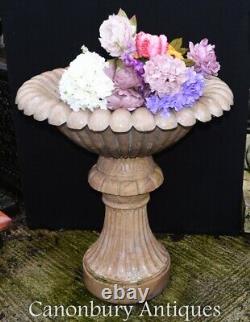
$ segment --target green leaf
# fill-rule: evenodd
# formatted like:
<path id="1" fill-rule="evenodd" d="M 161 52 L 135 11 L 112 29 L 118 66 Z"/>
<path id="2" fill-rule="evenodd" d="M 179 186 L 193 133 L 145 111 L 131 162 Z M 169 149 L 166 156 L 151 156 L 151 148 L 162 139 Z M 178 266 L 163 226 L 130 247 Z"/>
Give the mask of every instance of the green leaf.
<path id="1" fill-rule="evenodd" d="M 121 16 L 128 18 L 126 12 L 122 9 L 120 8 L 118 12 L 118 15 Z"/>
<path id="2" fill-rule="evenodd" d="M 134 14 L 130 20 L 130 23 L 134 26 L 135 26 L 136 29 L 137 25 L 137 19 L 135 15 Z"/>
<path id="3" fill-rule="evenodd" d="M 116 64 L 116 59 L 114 58 L 110 58 L 112 59 L 108 59 L 107 62 L 110 64 Z"/>
<path id="4" fill-rule="evenodd" d="M 186 58 L 184 58 L 184 61 L 187 67 L 190 67 L 194 65 L 195 64 L 193 60 Z"/>
<path id="5" fill-rule="evenodd" d="M 183 40 L 182 38 L 175 38 L 177 39 L 173 39 L 170 43 L 170 45 L 176 49 L 177 50 L 179 50 L 181 48 Z"/>
<path id="6" fill-rule="evenodd" d="M 178 51 L 183 55 L 185 55 L 187 53 L 188 49 L 183 47 L 184 48 L 180 48 Z"/>
<path id="7" fill-rule="evenodd" d="M 123 68 L 124 66 L 124 65 L 121 59 L 116 59 L 116 68 Z"/>

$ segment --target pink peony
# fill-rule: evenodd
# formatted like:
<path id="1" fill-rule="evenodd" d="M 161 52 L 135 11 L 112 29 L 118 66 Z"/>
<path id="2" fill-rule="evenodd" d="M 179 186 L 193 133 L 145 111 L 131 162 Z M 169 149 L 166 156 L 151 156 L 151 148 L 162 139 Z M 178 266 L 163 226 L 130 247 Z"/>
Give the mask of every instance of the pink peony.
<path id="1" fill-rule="evenodd" d="M 116 87 L 118 87 L 122 89 L 137 88 L 141 86 L 142 86 L 142 78 L 138 76 L 138 75 L 135 70 L 131 67 L 127 66 L 122 63 L 121 63 L 117 66 L 115 62 L 114 61 L 110 61 L 107 66 L 105 70 L 106 75 L 113 80 L 114 83 Z"/>
<path id="2" fill-rule="evenodd" d="M 219 61 L 218 63 L 216 59 L 215 50 L 214 52 L 215 45 L 208 44 L 208 39 L 205 38 L 198 43 L 194 45 L 192 42 L 189 42 L 189 52 L 187 53 L 187 57 L 195 62 L 195 66 L 194 67 L 197 72 L 202 72 L 204 76 L 213 75 L 217 76 L 219 69 L 220 71 L 220 66 Z"/>
<path id="3" fill-rule="evenodd" d="M 112 94 L 107 100 L 108 106 L 112 111 L 118 108 L 125 108 L 131 111 L 138 107 L 142 106 L 144 102 L 143 96 L 142 95 L 140 89 L 142 85 L 142 82 L 140 78 L 132 67 L 128 67 L 123 64 L 117 67 L 114 62 L 110 62 L 106 70 L 106 74 L 112 79 L 115 85 L 115 89 Z"/>
<path id="4" fill-rule="evenodd" d="M 144 68 L 145 72 L 144 76 L 145 82 L 149 84 L 152 91 L 156 91 L 159 96 L 162 96 L 166 94 L 171 94 L 176 93 L 180 90 L 181 86 L 187 79 L 187 68 L 185 64 L 182 60 L 178 59 L 167 54 L 165 55 L 158 55 L 153 57 L 145 63 Z"/>
<path id="5" fill-rule="evenodd" d="M 130 111 L 134 110 L 138 107 L 142 106 L 144 102 L 144 100 L 142 96 L 139 92 L 134 89 L 121 89 L 117 88 L 110 97 L 107 98 L 107 105 L 109 109 L 114 110 L 118 109 L 119 108 L 125 108 Z"/>
<path id="6" fill-rule="evenodd" d="M 142 81 L 138 76 L 134 69 L 132 67 L 128 67 L 122 66 L 124 67 L 118 67 L 115 72 L 113 79 L 114 83 L 120 88 L 122 89 L 126 89 L 138 87 L 142 85 Z"/>
<path id="7" fill-rule="evenodd" d="M 99 30 L 100 32 L 100 38 L 99 38 L 101 45 L 111 56 L 115 57 L 119 57 L 123 54 L 128 50 L 132 50 L 135 45 L 135 37 L 136 28 L 130 21 L 127 17 L 119 15 L 110 15 L 109 18 L 102 23 Z"/>
<path id="8" fill-rule="evenodd" d="M 164 35 L 157 36 L 142 32 L 141 32 L 136 35 L 136 48 L 138 56 L 141 57 L 149 58 L 157 55 L 160 54 L 162 55 L 166 53 L 168 45 L 167 41 L 167 37 Z"/>

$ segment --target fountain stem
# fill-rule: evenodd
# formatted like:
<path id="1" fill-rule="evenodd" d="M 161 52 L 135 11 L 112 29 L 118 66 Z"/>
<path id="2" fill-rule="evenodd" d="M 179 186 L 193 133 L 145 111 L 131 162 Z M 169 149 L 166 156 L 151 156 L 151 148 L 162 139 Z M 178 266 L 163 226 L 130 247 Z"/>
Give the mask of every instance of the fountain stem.
<path id="1" fill-rule="evenodd" d="M 168 253 L 162 245 L 157 241 L 152 232 L 149 225 L 147 211 L 147 204 L 149 200 L 149 192 L 154 190 L 163 182 L 163 176 L 161 170 L 154 162 L 152 157 L 134 158 L 107 158 L 100 156 L 97 163 L 91 170 L 89 176 L 89 183 L 95 189 L 103 193 L 103 201 L 106 207 L 104 226 L 99 238 L 88 250 L 84 256 L 83 263 L 85 284 L 91 293 L 102 299 L 102 289 L 107 288 L 114 289 L 115 285 L 126 290 L 133 288 L 137 290 L 139 287 L 143 291 L 148 288 L 150 288 L 146 299 L 150 299 L 160 293 L 165 287 L 168 279 L 170 264 L 170 258 Z M 132 300 L 125 297 L 122 301 L 111 297 L 110 302 L 115 303 L 123 303 L 128 304 L 137 302 L 141 299 Z"/>

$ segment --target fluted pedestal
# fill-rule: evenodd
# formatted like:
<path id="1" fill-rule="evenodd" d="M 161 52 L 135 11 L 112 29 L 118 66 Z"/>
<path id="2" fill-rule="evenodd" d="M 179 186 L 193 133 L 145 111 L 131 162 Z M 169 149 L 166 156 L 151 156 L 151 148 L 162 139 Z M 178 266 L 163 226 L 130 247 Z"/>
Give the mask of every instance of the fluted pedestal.
<path id="1" fill-rule="evenodd" d="M 146 206 L 149 200 L 149 192 L 154 190 L 163 182 L 163 176 L 161 170 L 154 162 L 152 157 L 136 158 L 122 158 L 118 159 L 112 158 L 99 157 L 97 164 L 91 170 L 89 176 L 89 183 L 95 189 L 103 193 L 103 201 L 106 207 L 104 226 L 99 238 L 88 250 L 84 256 L 83 263 L 85 285 L 91 293 L 102 299 L 102 290 L 105 288 L 113 289 L 115 284 L 125 289 L 134 288 L 144 290 L 149 287 L 148 300 L 160 293 L 166 285 L 168 279 L 170 264 L 170 258 L 168 253 L 164 247 L 158 242 L 152 233 L 148 221 Z M 131 303 L 136 302 L 141 299 L 133 300 L 125 298 L 122 300 L 116 300 L 112 297 L 110 302 L 117 303 Z"/>

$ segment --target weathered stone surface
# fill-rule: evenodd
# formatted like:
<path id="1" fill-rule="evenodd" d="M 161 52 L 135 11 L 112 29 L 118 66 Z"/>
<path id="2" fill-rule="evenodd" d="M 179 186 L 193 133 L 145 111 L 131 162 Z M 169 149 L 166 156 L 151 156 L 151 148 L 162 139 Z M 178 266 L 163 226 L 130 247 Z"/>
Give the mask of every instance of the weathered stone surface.
<path id="1" fill-rule="evenodd" d="M 61 231 L 57 232 L 42 230 L 31 231 L 24 227 L 14 229 L 5 238 L 3 247 L 0 251 L 0 315 L 4 321 L 50 321 L 45 319 L 32 319 L 28 313 L 28 306 L 35 300 L 39 300 L 46 304 L 57 305 L 61 304 L 68 305 L 88 305 L 91 300 L 96 304 L 105 304 L 90 295 L 84 287 L 82 279 L 82 255 L 98 236 L 97 232 L 75 231 Z M 220 317 L 210 321 L 234 322 L 239 321 L 246 322 L 250 320 L 247 314 L 250 269 L 249 236 L 233 237 L 222 236 L 218 237 L 206 236 L 186 236 L 182 238 L 173 238 L 167 235 L 160 235 L 160 239 L 170 252 L 172 260 L 172 271 L 169 285 L 162 294 L 150 302 L 150 306 L 172 304 L 176 301 L 178 306 L 185 305 L 220 305 L 222 313 Z M 175 322 L 184 321 L 183 318 L 159 318 L 150 317 L 138 318 L 138 313 L 142 306 L 137 305 L 129 321 L 170 321 Z M 83 317 L 78 319 L 68 319 L 67 321 L 94 321 L 94 318 Z M 97 321 L 122 321 L 122 317 L 114 319 L 98 317 Z M 191 321 L 205 321 L 204 318 L 195 318 Z M 62 317 L 55 321 L 65 321 Z"/>

